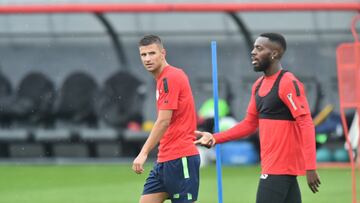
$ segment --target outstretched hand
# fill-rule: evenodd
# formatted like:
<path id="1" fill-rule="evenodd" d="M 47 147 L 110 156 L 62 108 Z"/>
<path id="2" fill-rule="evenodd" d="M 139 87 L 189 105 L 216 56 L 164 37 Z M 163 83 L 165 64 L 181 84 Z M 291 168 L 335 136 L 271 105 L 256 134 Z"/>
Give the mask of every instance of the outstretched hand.
<path id="1" fill-rule="evenodd" d="M 195 131 L 195 135 L 200 138 L 194 142 L 194 144 L 203 146 L 209 148 L 213 147 L 215 144 L 215 140 L 212 134 L 208 132 L 200 131 Z"/>

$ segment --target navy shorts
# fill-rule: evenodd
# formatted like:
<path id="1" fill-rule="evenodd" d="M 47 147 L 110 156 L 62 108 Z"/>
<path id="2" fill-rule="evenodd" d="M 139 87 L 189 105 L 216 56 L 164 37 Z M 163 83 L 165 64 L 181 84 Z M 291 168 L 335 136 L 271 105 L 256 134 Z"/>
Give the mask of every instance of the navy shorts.
<path id="1" fill-rule="evenodd" d="M 162 192 L 166 192 L 173 203 L 187 203 L 196 201 L 198 196 L 199 184 L 199 175 L 200 157 L 201 156 L 197 155 L 192 156 L 184 157 L 169 161 L 161 163 L 156 163 L 151 171 L 144 185 L 143 195 Z"/>

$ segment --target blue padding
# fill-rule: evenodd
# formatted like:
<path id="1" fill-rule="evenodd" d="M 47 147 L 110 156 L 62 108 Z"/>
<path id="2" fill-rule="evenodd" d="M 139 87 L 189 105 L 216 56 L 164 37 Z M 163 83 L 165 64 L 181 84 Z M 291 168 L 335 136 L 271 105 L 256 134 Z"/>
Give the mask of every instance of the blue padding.
<path id="1" fill-rule="evenodd" d="M 231 142 L 223 144 L 222 143 L 221 150 L 221 155 L 222 163 L 225 165 L 239 165 L 254 164 L 258 163 L 259 159 L 258 153 L 257 152 L 254 146 L 251 142 L 246 141 L 242 141 L 240 142 Z"/>

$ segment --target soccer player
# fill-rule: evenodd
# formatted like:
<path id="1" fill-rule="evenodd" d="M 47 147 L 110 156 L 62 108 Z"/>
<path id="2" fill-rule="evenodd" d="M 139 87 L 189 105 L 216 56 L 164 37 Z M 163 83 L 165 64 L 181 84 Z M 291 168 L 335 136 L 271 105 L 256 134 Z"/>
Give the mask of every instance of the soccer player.
<path id="1" fill-rule="evenodd" d="M 149 35 L 143 37 L 139 43 L 139 50 L 141 59 L 145 69 L 151 73 L 156 81 L 156 96 L 158 113 L 156 121 L 146 141 L 137 157 L 133 162 L 132 168 L 138 175 L 144 172 L 143 166 L 150 151 L 160 142 L 157 161 L 145 182 L 143 192 L 139 202 L 142 203 L 161 203 L 168 199 L 175 203 L 188 203 L 197 201 L 199 182 L 199 172 L 200 160 L 199 153 L 194 143 L 195 139 L 196 121 L 196 114 L 194 101 L 189 81 L 187 76 L 184 71 L 168 64 L 166 60 L 166 51 L 163 46 L 161 39 L 157 36 Z"/>
<path id="2" fill-rule="evenodd" d="M 273 33 L 263 33 L 256 40 L 251 54 L 252 64 L 255 72 L 262 72 L 265 74 L 257 79 L 252 88 L 252 92 L 246 115 L 242 121 L 232 128 L 226 131 L 219 133 L 213 135 L 207 132 L 196 132 L 201 138 L 193 143 L 208 146 L 214 146 L 215 144 L 222 143 L 242 138 L 253 133 L 259 128 L 262 173 L 259 182 L 256 199 L 257 203 L 301 203 L 301 195 L 297 180 L 297 176 L 306 174 L 308 185 L 314 194 L 317 192 L 320 184 L 320 179 L 316 169 L 315 131 L 310 112 L 303 85 L 293 74 L 283 69 L 281 65 L 280 61 L 286 49 L 286 40 L 281 34 Z"/>

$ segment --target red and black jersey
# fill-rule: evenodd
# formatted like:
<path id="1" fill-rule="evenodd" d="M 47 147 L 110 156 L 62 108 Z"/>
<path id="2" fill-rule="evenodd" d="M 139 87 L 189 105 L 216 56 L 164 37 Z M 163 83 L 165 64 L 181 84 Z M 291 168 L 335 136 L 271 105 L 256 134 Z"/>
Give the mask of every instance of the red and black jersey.
<path id="1" fill-rule="evenodd" d="M 292 73 L 281 70 L 269 77 L 264 76 L 259 78 L 254 84 L 252 90 L 252 94 L 245 119 L 233 128 L 228 131 L 220 133 L 215 135 L 216 142 L 219 143 L 236 139 L 243 137 L 259 129 L 262 173 L 267 174 L 275 174 L 304 175 L 306 170 L 316 169 L 315 133 L 308 104 L 303 85 Z"/>
<path id="2" fill-rule="evenodd" d="M 264 79 L 264 77 L 262 78 L 258 84 L 255 89 L 255 95 L 256 107 L 259 114 L 259 118 L 262 119 L 284 120 L 289 120 L 293 121 L 295 120 L 290 111 L 284 103 L 280 98 L 278 94 L 279 92 L 279 85 L 281 80 L 283 76 L 286 71 L 281 71 L 275 81 L 269 92 L 266 95 L 262 96 L 259 95 L 259 89 L 261 86 Z"/>

